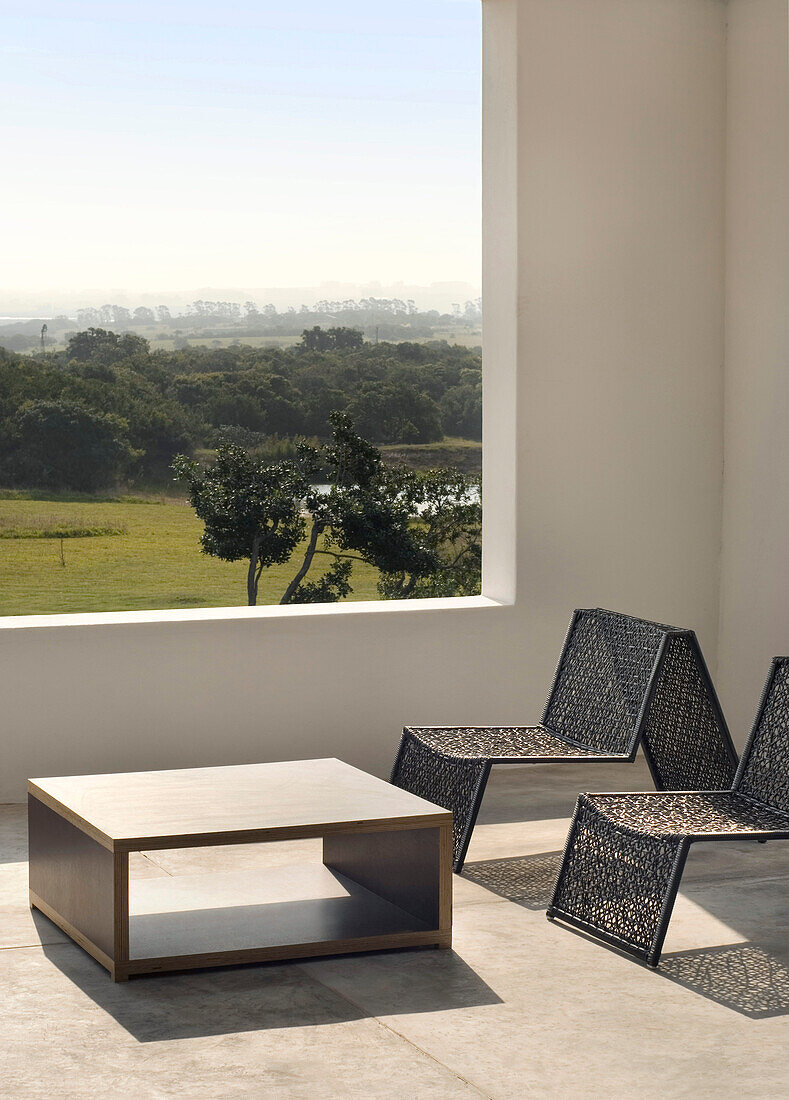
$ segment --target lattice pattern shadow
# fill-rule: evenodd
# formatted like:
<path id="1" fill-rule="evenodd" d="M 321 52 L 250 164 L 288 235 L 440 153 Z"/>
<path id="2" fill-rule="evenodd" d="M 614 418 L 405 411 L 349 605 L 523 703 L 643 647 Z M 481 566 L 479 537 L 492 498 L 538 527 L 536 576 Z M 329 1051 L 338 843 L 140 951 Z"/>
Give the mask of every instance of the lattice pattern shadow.
<path id="1" fill-rule="evenodd" d="M 550 852 L 516 857 L 474 862 L 465 866 L 463 877 L 482 886 L 499 896 L 533 910 L 546 909 L 550 901 L 561 861 L 562 852 Z"/>
<path id="2" fill-rule="evenodd" d="M 548 916 L 560 918 L 656 967 L 658 963 L 689 848 L 695 842 L 730 841 L 749 837 L 755 840 L 789 840 L 789 657 L 773 660 L 747 747 L 731 789 L 579 795 Z"/>
<path id="3" fill-rule="evenodd" d="M 454 821 L 454 868 L 460 873 L 492 765 L 508 763 L 632 762 L 641 744 L 657 789 L 726 789 L 731 785 L 736 765 L 736 753 L 694 633 L 600 609 L 580 609 L 574 613 L 540 724 L 529 726 L 487 727 L 405 727 L 390 781 L 452 812 Z"/>
<path id="4" fill-rule="evenodd" d="M 744 943 L 665 955 L 661 963 L 660 973 L 673 982 L 750 1018 L 761 1019 L 789 1014 L 789 964 L 762 947 Z"/>

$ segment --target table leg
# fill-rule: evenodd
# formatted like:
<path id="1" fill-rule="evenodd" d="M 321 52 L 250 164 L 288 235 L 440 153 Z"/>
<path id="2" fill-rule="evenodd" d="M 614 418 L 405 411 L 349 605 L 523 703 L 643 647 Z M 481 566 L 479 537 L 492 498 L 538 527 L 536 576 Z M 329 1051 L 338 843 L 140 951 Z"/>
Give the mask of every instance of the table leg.
<path id="1" fill-rule="evenodd" d="M 110 851 L 36 798 L 29 796 L 28 804 L 30 905 L 41 911 L 106 968 L 116 982 L 126 980 L 129 952 L 128 853 Z"/>
<path id="2" fill-rule="evenodd" d="M 442 939 L 438 944 L 439 948 L 449 949 L 452 944 L 453 869 L 453 827 L 451 823 L 440 827 L 439 852 L 439 926 L 442 933 Z"/>
<path id="3" fill-rule="evenodd" d="M 452 831 L 450 825 L 443 827 L 334 834 L 324 837 L 323 863 L 409 913 L 436 930 L 436 945 L 443 947 L 451 947 L 451 890 Z"/>

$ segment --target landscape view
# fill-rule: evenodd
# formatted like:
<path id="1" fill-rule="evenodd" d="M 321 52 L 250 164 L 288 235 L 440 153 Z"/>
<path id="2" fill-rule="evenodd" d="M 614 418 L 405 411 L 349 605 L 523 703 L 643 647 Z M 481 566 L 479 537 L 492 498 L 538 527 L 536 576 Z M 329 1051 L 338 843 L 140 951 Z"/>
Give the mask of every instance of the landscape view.
<path id="1" fill-rule="evenodd" d="M 11 15 L 2 84 L 23 111 L 1 134 L 26 152 L 18 178 L 3 180 L 3 202 L 15 210 L 0 285 L 0 616 L 469 595 L 481 591 L 482 314 L 479 293 L 479 14 L 474 0 L 435 0 L 371 17 L 353 0 L 341 3 L 330 21 L 318 5 L 307 0 L 290 13 L 239 3 L 229 23 L 203 4 L 183 8 L 184 22 L 150 4 L 119 4 L 110 15 L 89 2 L 68 13 L 44 2 Z M 38 157 L 59 164 L 57 181 L 34 173 Z M 349 56 L 338 56 L 336 21 L 346 25 L 342 43 Z M 439 32 L 453 50 L 435 58 Z"/>

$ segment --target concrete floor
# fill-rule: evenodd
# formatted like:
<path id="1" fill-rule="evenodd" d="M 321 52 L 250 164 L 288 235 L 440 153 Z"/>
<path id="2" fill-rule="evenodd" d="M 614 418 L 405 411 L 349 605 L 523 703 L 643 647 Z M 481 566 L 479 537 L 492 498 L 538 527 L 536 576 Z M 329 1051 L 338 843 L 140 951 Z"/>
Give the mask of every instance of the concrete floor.
<path id="1" fill-rule="evenodd" d="M 643 766 L 501 768 L 494 772 L 463 878 L 455 878 L 454 951 L 423 950 L 142 978 L 115 986 L 94 961 L 27 905 L 25 817 L 22 806 L 0 806 L 0 1095 L 4 1097 L 156 1097 L 435 1098 L 462 1096 L 513 1097 L 778 1097 L 789 1093 L 789 843 L 697 845 L 691 853 L 660 969 L 656 972 L 545 919 L 544 910 L 576 790 L 650 789 Z M 226 849 L 196 849 L 134 857 L 133 875 L 175 875 L 222 867 L 229 857 Z M 250 868 L 292 858 L 292 846 L 307 853 L 314 841 L 291 845 L 251 846 L 233 851 L 233 859 Z"/>

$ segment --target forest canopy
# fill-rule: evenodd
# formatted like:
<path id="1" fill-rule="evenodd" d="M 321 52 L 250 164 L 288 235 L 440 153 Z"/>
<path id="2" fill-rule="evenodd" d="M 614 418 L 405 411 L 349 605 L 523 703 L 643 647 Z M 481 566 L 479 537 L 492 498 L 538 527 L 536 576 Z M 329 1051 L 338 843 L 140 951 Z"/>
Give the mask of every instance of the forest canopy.
<path id="1" fill-rule="evenodd" d="M 478 350 L 438 341 L 365 342 L 353 327 L 338 326 L 324 330 L 305 330 L 300 344 L 286 348 L 260 348 L 242 344 L 224 348 L 188 347 L 178 350 L 153 350 L 143 336 L 92 327 L 72 335 L 65 350 L 23 356 L 0 347 L 0 483 L 11 486 L 52 484 L 53 469 L 87 470 L 85 461 L 67 463 L 69 440 L 81 432 L 91 436 L 96 465 L 83 484 L 74 484 L 83 475 L 68 472 L 71 489 L 110 485 L 121 476 L 147 481 L 166 478 L 174 455 L 216 446 L 229 438 L 251 447 L 267 438 L 327 440 L 331 434 L 330 414 L 345 411 L 360 434 L 376 444 L 430 444 L 448 436 L 474 440 L 481 439 L 481 357 Z M 37 458 L 20 459 L 24 441 L 35 437 Z"/>

